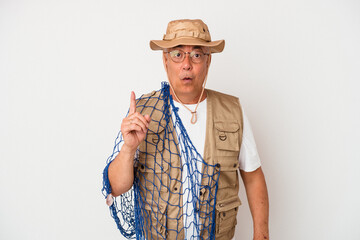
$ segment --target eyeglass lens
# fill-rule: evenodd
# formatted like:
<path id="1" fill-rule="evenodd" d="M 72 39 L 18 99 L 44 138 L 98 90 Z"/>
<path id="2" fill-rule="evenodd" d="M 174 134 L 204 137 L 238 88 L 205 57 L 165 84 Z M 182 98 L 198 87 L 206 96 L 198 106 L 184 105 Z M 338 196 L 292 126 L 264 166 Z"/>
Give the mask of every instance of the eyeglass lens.
<path id="1" fill-rule="evenodd" d="M 186 54 L 189 54 L 190 58 L 191 58 L 192 62 L 197 63 L 201 63 L 205 58 L 206 54 L 199 50 L 195 50 L 191 52 L 185 52 L 181 50 L 174 50 L 170 52 L 169 51 L 170 56 L 174 62 L 180 63 L 178 62 L 183 62 L 186 56 Z"/>

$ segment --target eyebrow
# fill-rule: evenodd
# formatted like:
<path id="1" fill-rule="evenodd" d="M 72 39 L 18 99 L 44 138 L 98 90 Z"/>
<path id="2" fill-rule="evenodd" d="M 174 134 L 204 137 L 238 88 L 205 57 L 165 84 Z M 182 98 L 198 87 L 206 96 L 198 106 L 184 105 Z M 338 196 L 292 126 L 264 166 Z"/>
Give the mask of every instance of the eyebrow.
<path id="1" fill-rule="evenodd" d="M 202 46 L 194 46 L 194 49 L 197 49 L 204 50 Z M 185 45 L 177 45 L 179 46 L 174 46 L 176 47 L 172 48 L 174 50 L 182 47 Z"/>

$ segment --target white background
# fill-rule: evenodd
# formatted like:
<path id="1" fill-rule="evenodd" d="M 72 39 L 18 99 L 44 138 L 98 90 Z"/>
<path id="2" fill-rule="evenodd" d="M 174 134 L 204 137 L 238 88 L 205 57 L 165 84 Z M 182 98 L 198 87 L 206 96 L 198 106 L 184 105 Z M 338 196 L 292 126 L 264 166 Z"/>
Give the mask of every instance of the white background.
<path id="1" fill-rule="evenodd" d="M 138 95 L 160 88 L 160 82 L 166 80 L 160 52 L 151 51 L 148 44 L 150 39 L 161 39 L 170 20 L 181 18 L 201 18 L 208 24 L 213 40 L 226 39 L 224 53 L 213 55 L 208 81 L 208 88 L 239 96 L 252 125 L 268 186 L 270 201 L 270 224 L 271 238 L 275 240 L 339 239 L 360 240 L 359 216 L 360 212 L 360 157 L 359 150 L 360 128 L 359 88 L 360 72 L 360 2 L 356 0 L 299 0 L 205 1 L 119 1 L 72 0 L 58 1 L 36 0 L 32 1 L 0 0 L 0 224 L 0 239 L 43 240 L 84 239 L 122 239 L 110 215 L 100 190 L 102 186 L 102 172 L 107 157 L 112 151 L 114 140 L 119 129 L 121 120 L 128 107 L 130 91 L 134 90 Z M 241 231 L 236 233 L 237 239 L 252 239 L 252 222 L 243 189 L 243 203 L 238 220 Z"/>

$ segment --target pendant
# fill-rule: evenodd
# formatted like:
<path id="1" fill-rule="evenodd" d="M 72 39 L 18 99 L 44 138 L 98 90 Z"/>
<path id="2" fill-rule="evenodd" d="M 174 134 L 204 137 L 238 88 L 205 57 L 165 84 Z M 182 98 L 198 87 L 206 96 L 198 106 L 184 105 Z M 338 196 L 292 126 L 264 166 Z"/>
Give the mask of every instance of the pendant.
<path id="1" fill-rule="evenodd" d="M 192 112 L 191 111 L 192 116 L 191 119 L 191 123 L 194 124 L 197 122 L 197 116 L 196 111 Z"/>

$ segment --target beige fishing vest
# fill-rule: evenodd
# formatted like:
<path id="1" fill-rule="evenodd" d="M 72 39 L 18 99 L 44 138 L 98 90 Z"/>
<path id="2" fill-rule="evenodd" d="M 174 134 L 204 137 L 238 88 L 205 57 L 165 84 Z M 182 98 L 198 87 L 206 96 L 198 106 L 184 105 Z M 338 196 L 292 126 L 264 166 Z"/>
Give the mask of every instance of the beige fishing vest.
<path id="1" fill-rule="evenodd" d="M 139 161 L 135 172 L 140 184 L 140 196 L 139 205 L 141 209 L 146 209 L 144 224 L 145 239 L 159 239 L 159 233 L 165 239 L 184 239 L 182 212 L 178 206 L 182 206 L 182 198 L 178 194 L 182 193 L 181 184 L 181 160 L 179 156 L 179 151 L 176 146 L 178 140 L 171 121 L 169 123 L 169 131 L 173 134 L 168 134 L 166 138 L 163 137 L 166 124 L 163 112 L 163 101 L 159 100 L 160 91 L 154 92 L 143 96 L 137 104 L 137 110 L 143 114 L 149 114 L 152 119 L 145 141 L 139 146 Z M 238 98 L 207 89 L 207 111 L 206 134 L 204 153 L 204 161 L 209 164 L 215 165 L 220 173 L 216 198 L 215 235 L 215 240 L 230 240 L 234 235 L 238 208 L 241 204 L 238 194 L 239 190 L 238 158 L 242 140 L 243 124 L 242 113 Z M 198 210 L 200 215 L 208 221 L 212 220 L 212 215 L 201 205 Z M 200 192 L 200 200 L 207 199 L 212 189 L 203 188 Z M 209 232 L 201 231 L 202 239 L 208 238 Z M 205 177 L 201 181 L 204 186 Z"/>

